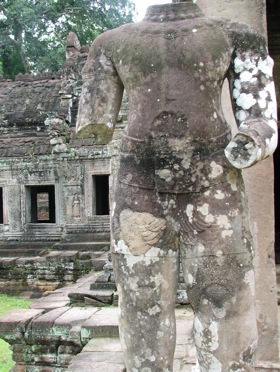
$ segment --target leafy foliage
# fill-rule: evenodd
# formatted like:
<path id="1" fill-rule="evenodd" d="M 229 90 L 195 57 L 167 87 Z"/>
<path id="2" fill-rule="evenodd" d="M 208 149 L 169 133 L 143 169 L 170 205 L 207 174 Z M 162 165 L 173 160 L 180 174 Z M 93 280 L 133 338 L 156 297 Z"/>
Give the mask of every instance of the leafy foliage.
<path id="1" fill-rule="evenodd" d="M 0 68 L 5 78 L 13 78 L 18 72 L 30 72 L 57 71 L 64 61 L 65 51 L 65 43 L 67 35 L 71 30 L 76 33 L 82 45 L 89 45 L 95 37 L 106 30 L 114 28 L 125 23 L 132 22 L 134 10 L 134 5 L 131 0 L 0 0 Z"/>

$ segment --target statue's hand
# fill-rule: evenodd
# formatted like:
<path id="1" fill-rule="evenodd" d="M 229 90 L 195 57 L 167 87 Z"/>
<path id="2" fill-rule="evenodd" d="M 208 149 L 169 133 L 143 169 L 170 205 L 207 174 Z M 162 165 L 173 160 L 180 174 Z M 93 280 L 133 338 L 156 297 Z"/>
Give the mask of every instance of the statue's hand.
<path id="1" fill-rule="evenodd" d="M 262 151 L 261 145 L 259 137 L 255 131 L 249 131 L 247 132 L 238 132 L 230 142 L 225 150 L 225 155 L 230 163 L 237 169 L 241 169 L 249 167 L 253 165 L 260 160 Z"/>

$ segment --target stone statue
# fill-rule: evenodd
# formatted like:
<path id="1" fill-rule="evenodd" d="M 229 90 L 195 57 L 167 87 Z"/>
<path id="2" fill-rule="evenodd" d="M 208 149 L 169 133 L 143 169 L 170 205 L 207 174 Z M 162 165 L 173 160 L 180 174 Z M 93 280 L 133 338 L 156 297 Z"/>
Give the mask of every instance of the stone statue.
<path id="1" fill-rule="evenodd" d="M 104 33 L 93 42 L 83 72 L 84 80 L 78 115 L 78 136 L 94 136 L 99 144 L 110 142 L 122 99 L 123 89 L 127 91 L 129 99 L 129 114 L 127 127 L 121 141 L 120 163 L 114 201 L 111 207 L 112 237 L 112 256 L 120 302 L 120 335 L 127 372 L 143 371 L 147 372 L 172 371 L 176 335 L 174 310 L 180 253 L 188 296 L 195 313 L 194 336 L 198 360 L 197 371 L 254 371 L 254 355 L 258 338 L 254 307 L 254 279 L 252 241 L 248 224 L 248 213 L 240 169 L 250 166 L 272 154 L 277 144 L 276 100 L 272 74 L 273 60 L 268 56 L 264 38 L 245 25 L 219 18 L 206 18 L 194 2 L 189 0 L 149 7 L 143 22 L 131 24 Z M 239 130 L 233 138 L 221 108 L 221 90 L 225 78 L 229 80 L 234 111 Z"/>

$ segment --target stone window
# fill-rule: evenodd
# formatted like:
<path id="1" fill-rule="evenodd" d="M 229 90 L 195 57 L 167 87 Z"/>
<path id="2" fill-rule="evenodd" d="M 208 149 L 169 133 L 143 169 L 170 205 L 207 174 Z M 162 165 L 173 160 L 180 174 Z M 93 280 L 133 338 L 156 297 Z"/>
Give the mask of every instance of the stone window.
<path id="1" fill-rule="evenodd" d="M 3 202 L 3 189 L 4 188 L 0 187 L 0 224 L 3 224 L 4 217 Z"/>
<path id="2" fill-rule="evenodd" d="M 55 202 L 55 189 L 54 185 L 46 185 L 44 186 L 30 186 L 26 187 L 26 193 L 27 199 L 26 197 L 27 207 L 27 222 L 32 223 L 56 223 Z"/>
<path id="3" fill-rule="evenodd" d="M 95 202 L 95 206 L 93 206 L 93 214 L 98 215 L 109 215 L 109 175 L 94 175 L 93 178 L 93 189 L 94 195 L 93 199 Z"/>

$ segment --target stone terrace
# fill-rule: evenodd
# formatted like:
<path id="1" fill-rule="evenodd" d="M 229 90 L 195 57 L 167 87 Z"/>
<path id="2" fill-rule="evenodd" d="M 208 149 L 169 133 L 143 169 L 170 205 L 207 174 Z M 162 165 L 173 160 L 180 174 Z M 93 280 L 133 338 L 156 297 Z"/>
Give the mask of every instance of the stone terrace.
<path id="1" fill-rule="evenodd" d="M 124 372 L 124 367 L 118 335 L 118 307 L 102 307 L 114 292 L 110 278 L 112 274 L 110 263 L 103 272 L 92 272 L 80 279 L 74 284 L 70 284 L 47 295 L 33 302 L 29 310 L 15 310 L 0 318 L 0 336 L 10 343 L 16 365 L 12 372 L 35 372 L 39 371 L 50 372 L 62 372 L 67 370 L 74 372 L 89 372 L 93 371 L 100 372 Z M 192 336 L 192 330 L 193 312 L 189 306 L 178 306 L 176 310 L 177 330 L 177 342 L 174 363 L 174 372 L 191 372 L 195 365 L 196 356 Z M 256 364 L 255 371 L 268 371 L 273 372 L 280 371 L 280 364 L 260 361 Z M 103 298 L 103 304 L 100 304 L 100 298 Z"/>

